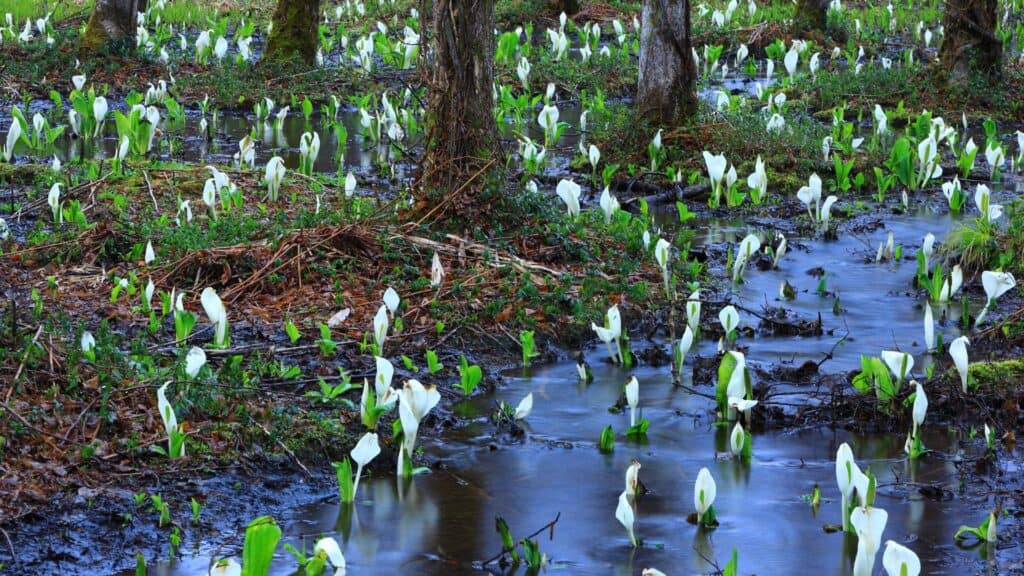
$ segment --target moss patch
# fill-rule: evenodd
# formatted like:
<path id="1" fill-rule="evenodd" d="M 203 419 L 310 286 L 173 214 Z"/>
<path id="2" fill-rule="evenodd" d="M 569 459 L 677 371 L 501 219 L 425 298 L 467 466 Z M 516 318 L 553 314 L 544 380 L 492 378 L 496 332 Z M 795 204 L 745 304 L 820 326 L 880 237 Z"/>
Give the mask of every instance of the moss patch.
<path id="1" fill-rule="evenodd" d="M 1016 389 L 1021 387 L 1024 382 L 1024 361 L 1016 360 L 981 362 L 970 365 L 969 370 L 969 376 L 972 386 L 983 387 L 989 387 L 997 389 Z"/>

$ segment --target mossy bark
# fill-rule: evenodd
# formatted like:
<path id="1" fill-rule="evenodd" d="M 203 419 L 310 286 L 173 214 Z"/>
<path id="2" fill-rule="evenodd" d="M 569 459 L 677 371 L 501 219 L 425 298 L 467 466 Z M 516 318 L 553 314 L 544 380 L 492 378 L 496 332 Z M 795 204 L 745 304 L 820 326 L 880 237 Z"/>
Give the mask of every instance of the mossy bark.
<path id="1" fill-rule="evenodd" d="M 951 82 L 960 82 L 968 78 L 971 72 L 976 72 L 991 81 L 1000 79 L 1002 71 L 1002 44 L 995 35 L 997 20 L 997 0 L 947 0 L 945 4 L 945 10 L 943 19 L 944 37 L 940 52 L 940 60 Z"/>
<path id="2" fill-rule="evenodd" d="M 79 45 L 85 50 L 96 51 L 101 49 L 112 41 L 117 41 L 135 37 L 137 12 L 145 10 L 147 0 L 96 0 L 91 16 Z"/>
<path id="3" fill-rule="evenodd" d="M 793 30 L 797 32 L 818 31 L 822 32 L 826 29 L 828 4 L 828 0 L 798 0 L 794 7 L 793 16 Z"/>
<path id="4" fill-rule="evenodd" d="M 272 19 L 272 28 L 263 57 L 263 61 L 274 62 L 297 60 L 309 65 L 314 64 L 318 45 L 318 36 L 320 9 L 320 0 L 279 0 Z"/>
<path id="5" fill-rule="evenodd" d="M 462 186 L 483 167 L 492 161 L 497 142 L 495 121 L 493 115 L 494 38 L 493 34 L 495 0 L 435 0 L 431 9 L 430 62 L 424 61 L 424 72 L 427 78 L 428 99 L 426 148 L 421 163 L 420 189 L 426 193 L 439 192 L 446 195 L 462 190 L 458 198 L 445 196 L 446 212 L 465 214 L 472 219 L 481 212 L 479 199 L 473 191 L 481 189 L 484 178 L 478 178 L 469 186 Z"/>
<path id="6" fill-rule="evenodd" d="M 692 57 L 690 6 L 689 0 L 644 0 L 642 10 L 637 106 L 639 114 L 658 126 L 668 126 L 676 124 L 690 117 L 696 112 L 698 102 L 696 92 L 697 69 Z"/>

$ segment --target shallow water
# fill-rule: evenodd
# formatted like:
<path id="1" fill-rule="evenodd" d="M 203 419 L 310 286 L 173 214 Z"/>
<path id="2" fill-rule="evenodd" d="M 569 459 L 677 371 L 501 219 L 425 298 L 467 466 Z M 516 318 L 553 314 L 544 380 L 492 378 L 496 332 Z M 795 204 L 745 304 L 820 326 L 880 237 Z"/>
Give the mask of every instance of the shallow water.
<path id="1" fill-rule="evenodd" d="M 741 573 L 843 576 L 850 573 L 856 539 L 822 531 L 822 525 L 840 522 L 833 458 L 838 444 L 849 441 L 861 466 L 871 465 L 880 480 L 878 505 L 890 513 L 884 538 L 907 544 L 921 556 L 927 574 L 972 574 L 983 566 L 978 553 L 957 549 L 951 537 L 960 524 L 977 524 L 995 503 L 984 498 L 954 496 L 960 477 L 952 457 L 960 448 L 956 439 L 937 428 L 925 428 L 925 444 L 939 452 L 916 464 L 905 461 L 902 434 L 858 436 L 822 428 L 790 431 L 754 429 L 754 459 L 748 464 L 716 457 L 727 450 L 728 431 L 708 421 L 712 402 L 672 386 L 667 367 L 642 366 L 630 372 L 603 363 L 603 347 L 588 352 L 596 380 L 582 387 L 570 362 L 536 368 L 530 377 L 510 373 L 495 396 L 480 397 L 455 409 L 476 416 L 462 429 L 420 434 L 425 457 L 433 472 L 402 483 L 390 477 L 365 480 L 354 508 L 331 503 L 302 506 L 281 519 L 287 541 L 310 547 L 319 535 L 335 535 L 342 543 L 352 574 L 480 574 L 480 563 L 501 550 L 493 517 L 503 515 L 518 538 L 539 528 L 561 513 L 553 538 L 539 540 L 552 570 L 572 574 L 634 574 L 651 565 L 673 574 L 713 573 L 709 558 L 723 566 L 733 548 L 739 551 Z M 840 232 L 837 240 L 793 237 L 778 270 L 747 269 L 745 283 L 731 288 L 731 301 L 751 310 L 783 305 L 804 320 L 821 318 L 824 335 L 808 337 L 741 336 L 738 342 L 753 365 L 800 364 L 834 354 L 822 369 L 834 373 L 858 368 L 860 355 L 898 348 L 916 355 L 915 375 L 920 375 L 930 359 L 923 350 L 923 303 L 913 285 L 916 249 L 929 231 L 941 242 L 955 224 L 945 211 L 923 209 L 911 214 L 887 216 L 876 231 L 854 234 Z M 350 137 L 344 143 L 315 116 L 310 125 L 299 115 L 289 115 L 280 133 L 258 134 L 257 167 L 279 153 L 290 168 L 298 165 L 298 136 L 311 129 L 321 133 L 322 148 L 314 169 L 324 173 L 338 170 L 338 146 L 344 147 L 344 169 L 373 170 L 381 152 L 361 139 L 358 112 L 348 109 L 340 115 Z M 190 113 L 183 128 L 172 133 L 182 138 L 171 159 L 229 164 L 240 140 L 254 125 L 251 115 L 222 115 L 211 140 L 197 136 L 199 117 Z M 633 552 L 613 513 L 627 466 L 634 457 L 642 462 L 641 479 L 652 492 L 639 498 L 637 531 L 645 546 Z M 487 416 L 496 399 L 515 403 L 530 390 L 536 396 L 524 443 L 497 440 Z M 703 533 L 684 521 L 693 508 L 692 487 L 697 471 L 706 465 L 717 480 L 719 528 Z M 641 406 L 653 425 L 644 442 L 626 440 L 627 415 L 609 413 L 630 373 L 641 381 Z M 769 239 L 768 230 L 739 220 L 698 224 L 695 246 L 734 246 L 750 231 Z M 199 555 L 156 567 L 153 573 L 177 576 L 204 573 L 210 557 L 221 544 L 241 545 L 241 538 L 225 534 L 200 544 Z M 109 121 L 107 136 L 95 149 L 65 139 L 55 152 L 63 159 L 112 155 L 116 141 Z M 905 256 L 901 262 L 874 264 L 875 251 L 891 229 Z M 937 331 L 947 343 L 957 336 L 958 306 L 952 306 L 947 321 L 936 307 Z M 815 294 L 819 280 L 807 271 L 825 269 L 828 289 L 841 297 L 842 314 L 833 314 L 834 296 Z M 570 128 L 559 143 L 555 169 L 564 168 L 566 150 L 575 150 L 579 133 Z M 615 453 L 602 455 L 595 444 L 607 424 L 617 429 Z M 921 494 L 916 483 L 952 489 L 950 500 L 932 501 Z M 789 281 L 799 293 L 793 302 L 776 302 L 781 281 Z M 292 574 L 295 561 L 280 550 L 274 574 Z M 820 484 L 824 500 L 817 515 L 803 498 Z M 693 382 L 691 365 L 685 366 L 684 383 L 711 394 L 710 382 Z M 561 120 L 578 125 L 579 106 L 561 106 Z M 716 354 L 714 341 L 700 341 L 693 353 L 707 357 Z M 741 310 L 741 325 L 758 327 L 759 319 Z M 544 138 L 534 120 L 528 120 L 528 132 L 536 141 Z M 738 81 L 728 91 L 751 91 L 752 84 Z"/>
<path id="2" fill-rule="evenodd" d="M 914 464 L 905 461 L 901 434 L 860 436 L 820 428 L 789 433 L 755 430 L 751 463 L 720 459 L 715 454 L 727 450 L 727 430 L 708 422 L 709 401 L 672 386 L 665 370 L 645 367 L 632 371 L 640 380 L 640 405 L 652 424 L 645 442 L 630 441 L 624 437 L 629 415 L 610 413 L 628 372 L 600 363 L 601 352 L 590 355 L 596 378 L 588 387 L 578 383 L 574 364 L 560 363 L 536 369 L 530 377 L 510 375 L 496 398 L 480 398 L 470 404 L 482 413 L 465 429 L 423 439 L 425 457 L 435 471 L 399 486 L 392 477 L 365 481 L 353 510 L 331 503 L 305 507 L 282 519 L 286 537 L 294 542 L 304 536 L 309 547 L 322 534 L 339 538 L 353 574 L 478 574 L 474 563 L 490 558 L 502 549 L 494 527 L 494 515 L 504 516 L 517 539 L 540 528 L 561 512 L 552 540 L 539 538 L 551 571 L 575 574 L 634 574 L 651 565 L 671 574 L 703 574 L 713 571 L 702 555 L 724 564 L 734 546 L 739 552 L 741 574 L 849 575 L 857 540 L 840 534 L 826 534 L 822 527 L 840 521 L 833 457 L 840 442 L 850 442 L 860 466 L 869 466 L 880 477 L 877 504 L 890 513 L 884 538 L 907 544 L 921 556 L 926 574 L 965 574 L 979 567 L 979 554 L 954 547 L 952 535 L 961 523 L 980 521 L 991 502 L 962 500 L 959 496 L 940 502 L 926 499 L 910 481 L 956 489 L 957 469 L 944 452 L 956 452 L 956 441 L 940 429 L 926 429 L 925 444 L 941 452 Z M 535 394 L 535 409 L 527 421 L 527 439 L 520 444 L 499 442 L 485 414 L 497 398 L 514 404 L 529 390 Z M 640 479 L 651 492 L 639 498 L 636 530 L 644 545 L 634 552 L 613 514 L 626 467 L 634 457 L 641 462 Z M 719 488 L 715 505 L 721 525 L 716 530 L 701 532 L 684 520 L 693 509 L 693 483 L 699 468 L 708 466 Z M 157 574 L 180 575 L 201 573 L 209 559 L 197 558 L 163 566 Z M 600 454 L 596 442 L 606 424 L 617 429 L 615 452 Z M 817 483 L 824 498 L 817 515 L 805 499 Z M 274 574 L 288 574 L 295 567 L 290 557 L 280 554 Z"/>

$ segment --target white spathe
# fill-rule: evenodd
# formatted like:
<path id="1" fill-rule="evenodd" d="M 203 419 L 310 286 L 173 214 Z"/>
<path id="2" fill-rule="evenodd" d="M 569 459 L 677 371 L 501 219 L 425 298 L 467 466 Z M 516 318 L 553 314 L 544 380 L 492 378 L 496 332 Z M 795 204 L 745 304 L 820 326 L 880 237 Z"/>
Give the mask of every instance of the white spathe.
<path id="1" fill-rule="evenodd" d="M 531 391 L 520 401 L 515 410 L 514 417 L 515 420 L 524 420 L 529 416 L 533 408 L 533 395 Z"/>
<path id="2" fill-rule="evenodd" d="M 627 382 L 625 386 L 625 394 L 627 402 L 630 408 L 630 427 L 637 426 L 636 410 L 639 400 L 639 383 L 636 377 L 632 376 Z"/>
<path id="3" fill-rule="evenodd" d="M 571 180 L 563 179 L 557 184 L 556 193 L 566 205 L 568 214 L 572 218 L 576 218 L 580 212 L 580 206 L 579 199 L 581 195 L 581 187 Z"/>
<path id="4" fill-rule="evenodd" d="M 719 313 L 719 319 L 724 331 L 728 334 L 737 328 L 739 323 L 739 314 L 735 307 L 731 305 L 723 307 Z"/>
<path id="5" fill-rule="evenodd" d="M 400 303 L 400 297 L 393 287 L 388 287 L 384 293 L 382 299 L 391 314 L 394 315 L 397 310 Z"/>
<path id="6" fill-rule="evenodd" d="M 887 523 L 888 515 L 884 509 L 870 507 L 856 507 L 851 514 L 850 522 L 856 531 L 858 538 L 858 543 L 853 572 L 853 576 L 871 576 L 873 572 L 875 557 L 881 544 L 881 538 Z"/>
<path id="7" fill-rule="evenodd" d="M 186 355 L 185 362 L 185 373 L 191 378 L 195 378 L 207 361 L 206 353 L 201 348 L 193 346 Z"/>
<path id="8" fill-rule="evenodd" d="M 377 353 L 382 355 L 384 345 L 386 341 L 389 327 L 389 322 L 386 304 L 382 304 L 379 308 L 373 319 L 374 339 L 377 346 Z"/>
<path id="9" fill-rule="evenodd" d="M 730 449 L 733 455 L 737 456 L 741 455 L 745 441 L 745 434 L 742 425 L 737 421 L 732 431 L 730 437 Z"/>
<path id="10" fill-rule="evenodd" d="M 353 491 L 353 499 L 357 491 L 361 475 L 362 468 L 378 456 L 381 451 L 377 434 L 370 432 L 364 435 L 353 449 L 350 454 L 357 465 L 356 477 L 354 482 Z"/>
<path id="11" fill-rule="evenodd" d="M 716 484 L 708 469 L 705 467 L 699 471 L 694 487 L 694 504 L 697 511 L 698 518 L 697 519 L 699 525 L 702 521 L 705 514 L 713 505 L 717 494 L 717 489 Z"/>
<path id="12" fill-rule="evenodd" d="M 921 569 L 920 561 L 917 555 L 911 550 L 891 540 L 886 542 L 886 547 L 882 560 L 884 568 L 888 576 L 919 576 Z"/>
<path id="13" fill-rule="evenodd" d="M 226 310 L 215 289 L 211 287 L 206 287 L 201 294 L 201 303 L 205 312 L 214 326 L 215 330 L 215 334 L 214 341 L 216 346 L 223 347 L 226 343 L 228 324 L 228 320 Z"/>
<path id="14" fill-rule="evenodd" d="M 616 518 L 626 530 L 632 546 L 636 547 L 637 543 L 634 530 L 635 514 L 630 503 L 628 493 L 624 490 L 619 496 L 615 514 Z"/>
<path id="15" fill-rule="evenodd" d="M 326 537 L 317 541 L 314 547 L 314 554 L 323 553 L 335 569 L 335 576 L 344 575 L 346 568 L 346 560 L 336 540 L 330 537 Z"/>
<path id="16" fill-rule="evenodd" d="M 883 361 L 887 366 L 891 372 L 897 379 L 902 380 L 911 372 L 914 365 L 914 359 L 910 354 L 903 352 L 886 350 L 881 352 L 881 357 Z"/>
<path id="17" fill-rule="evenodd" d="M 952 341 L 949 346 L 948 351 L 952 359 L 960 377 L 962 386 L 962 391 L 966 394 L 968 390 L 968 379 L 969 373 L 968 368 L 969 364 L 967 348 L 970 343 L 969 339 L 965 336 L 960 336 Z"/>

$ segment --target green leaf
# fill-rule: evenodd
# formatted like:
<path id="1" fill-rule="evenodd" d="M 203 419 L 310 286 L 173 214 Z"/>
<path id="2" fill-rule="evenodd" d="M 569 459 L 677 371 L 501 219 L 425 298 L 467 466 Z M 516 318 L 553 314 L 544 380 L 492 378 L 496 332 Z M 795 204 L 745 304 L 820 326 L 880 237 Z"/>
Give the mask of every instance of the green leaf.
<path id="1" fill-rule="evenodd" d="M 243 561 L 242 576 L 267 576 L 278 543 L 282 533 L 280 528 L 271 516 L 263 516 L 251 522 L 246 529 L 243 551 Z"/>
<path id="2" fill-rule="evenodd" d="M 732 555 L 730 560 L 723 569 L 722 576 L 737 576 L 738 566 L 738 553 L 736 549 L 737 548 L 733 548 Z"/>
<path id="3" fill-rule="evenodd" d="M 609 453 L 614 450 L 614 430 L 610 424 L 603 429 L 600 439 L 599 446 L 600 452 Z"/>
<path id="4" fill-rule="evenodd" d="M 332 465 L 335 469 L 339 488 L 339 495 L 342 503 L 351 503 L 354 499 L 354 487 L 350 460 L 346 457 L 340 462 L 333 462 Z"/>

